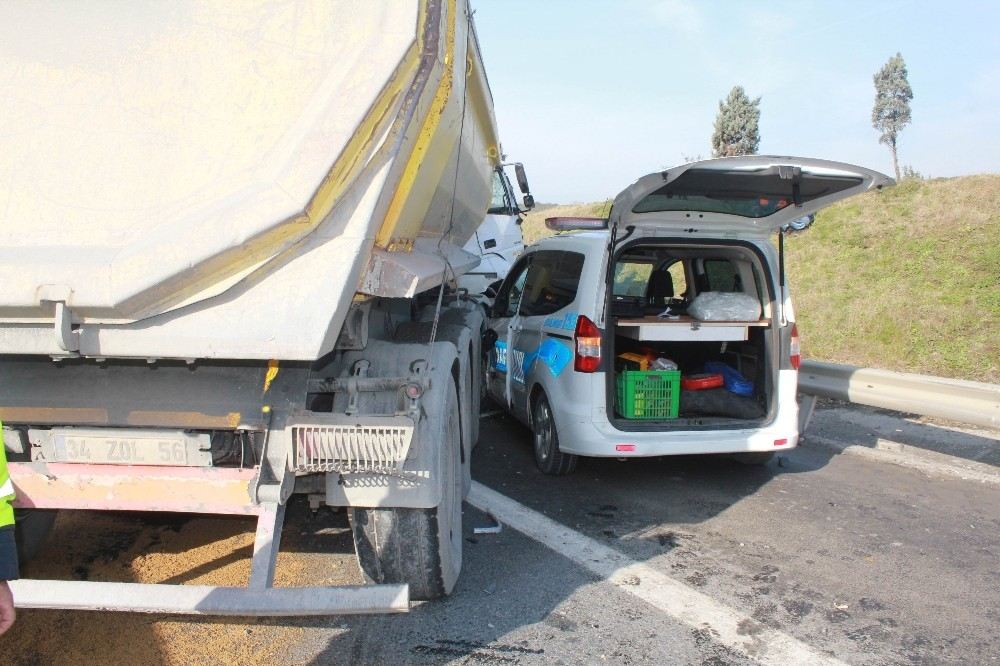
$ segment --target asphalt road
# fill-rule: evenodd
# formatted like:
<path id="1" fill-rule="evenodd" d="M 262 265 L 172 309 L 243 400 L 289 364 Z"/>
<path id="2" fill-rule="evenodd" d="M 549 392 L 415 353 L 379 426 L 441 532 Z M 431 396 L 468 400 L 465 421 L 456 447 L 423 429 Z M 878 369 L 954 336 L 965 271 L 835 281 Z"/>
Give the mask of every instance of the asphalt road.
<path id="1" fill-rule="evenodd" d="M 855 664 L 1000 663 L 1000 485 L 942 475 L 808 444 L 760 469 L 716 458 L 675 458 L 635 461 L 585 460 L 571 477 L 550 478 L 535 471 L 527 431 L 502 415 L 484 419 L 481 441 L 473 457 L 474 478 L 488 491 L 501 493 L 525 523 L 543 531 L 530 538 L 507 524 L 499 535 L 472 535 L 473 527 L 492 523 L 480 510 L 466 504 L 464 569 L 456 590 L 447 601 L 417 604 L 408 615 L 298 619 L 193 619 L 90 612 L 22 611 L 15 633 L 0 639 L 0 660 L 23 664 L 46 663 L 587 664 L 735 664 L 790 661 L 789 654 L 805 654 L 800 663 L 828 659 Z M 246 579 L 253 524 L 244 520 L 63 513 L 42 556 L 23 573 L 30 576 L 232 584 Z M 278 576 L 280 584 L 359 583 L 344 514 L 326 510 L 312 514 L 303 500 L 290 508 Z M 816 413 L 820 437 L 863 446 L 879 427 L 929 445 L 955 436 L 932 424 L 915 425 L 881 413 L 874 422 L 832 405 Z M 993 449 L 994 435 L 957 435 L 977 452 Z M 602 575 L 601 552 L 630 566 L 622 575 Z M 734 636 L 724 630 L 726 618 L 739 620 Z M 947 453 L 961 457 L 963 449 L 956 444 Z"/>

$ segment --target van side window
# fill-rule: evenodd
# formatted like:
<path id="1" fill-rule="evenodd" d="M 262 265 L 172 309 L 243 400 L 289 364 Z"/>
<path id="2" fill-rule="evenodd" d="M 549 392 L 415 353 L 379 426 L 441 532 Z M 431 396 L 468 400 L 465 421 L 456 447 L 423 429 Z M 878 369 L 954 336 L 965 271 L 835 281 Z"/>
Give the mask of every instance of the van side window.
<path id="1" fill-rule="evenodd" d="M 652 263 L 619 262 L 616 266 L 614 278 L 613 295 L 618 296 L 630 296 L 641 297 L 645 295 L 650 275 L 652 271 Z"/>
<path id="2" fill-rule="evenodd" d="M 727 260 L 704 260 L 704 268 L 709 290 L 719 292 L 743 292 L 740 277 L 732 263 Z"/>
<path id="3" fill-rule="evenodd" d="M 494 316 L 501 317 L 513 317 L 518 311 L 528 272 L 532 259 L 536 255 L 529 255 L 517 263 L 511 270 L 498 292 L 494 302 Z"/>
<path id="4" fill-rule="evenodd" d="M 541 251 L 533 254 L 531 265 L 528 271 L 519 312 L 522 316 L 535 316 L 552 314 L 566 307 L 575 301 L 584 261 L 584 255 L 576 252 L 558 251 Z"/>

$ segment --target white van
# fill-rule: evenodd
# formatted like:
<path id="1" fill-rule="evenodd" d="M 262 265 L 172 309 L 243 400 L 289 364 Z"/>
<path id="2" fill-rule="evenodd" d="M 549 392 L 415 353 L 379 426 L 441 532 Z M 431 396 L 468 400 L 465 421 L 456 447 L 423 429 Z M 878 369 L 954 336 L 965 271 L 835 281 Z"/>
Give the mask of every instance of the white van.
<path id="1" fill-rule="evenodd" d="M 840 199 L 894 184 L 886 175 L 848 164 L 788 157 L 749 156 L 695 162 L 640 178 L 616 197 L 608 219 L 550 218 L 549 228 L 566 231 L 529 247 L 507 275 L 489 310 L 486 369 L 487 393 L 532 429 L 537 466 L 547 474 L 569 474 L 580 456 L 624 458 L 684 454 L 737 454 L 748 462 L 763 462 L 798 443 L 797 370 L 800 361 L 795 316 L 786 282 L 780 230 Z"/>

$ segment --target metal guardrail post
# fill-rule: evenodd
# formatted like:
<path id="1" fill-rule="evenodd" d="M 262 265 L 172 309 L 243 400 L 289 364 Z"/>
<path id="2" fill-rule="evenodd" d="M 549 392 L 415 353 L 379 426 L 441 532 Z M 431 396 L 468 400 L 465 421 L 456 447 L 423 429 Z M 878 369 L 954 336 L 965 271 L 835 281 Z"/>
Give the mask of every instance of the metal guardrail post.
<path id="1" fill-rule="evenodd" d="M 959 380 L 813 361 L 806 361 L 800 368 L 798 381 L 800 393 L 845 401 L 904 412 L 942 418 L 990 428 L 1000 428 L 1000 385 Z"/>

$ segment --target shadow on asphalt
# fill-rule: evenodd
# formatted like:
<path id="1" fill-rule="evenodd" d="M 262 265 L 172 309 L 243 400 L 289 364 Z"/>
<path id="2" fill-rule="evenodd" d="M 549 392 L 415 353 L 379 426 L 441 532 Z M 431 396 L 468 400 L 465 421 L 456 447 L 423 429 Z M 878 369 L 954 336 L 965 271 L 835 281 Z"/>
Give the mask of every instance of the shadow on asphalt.
<path id="1" fill-rule="evenodd" d="M 619 524 L 699 523 L 711 518 L 748 496 L 778 475 L 813 470 L 826 463 L 832 455 L 821 459 L 811 458 L 809 464 L 780 455 L 764 466 L 747 465 L 725 456 L 671 456 L 622 460 L 607 458 L 581 458 L 575 474 L 559 477 L 543 475 L 535 466 L 528 430 L 506 415 L 484 420 L 480 442 L 473 457 L 473 477 L 498 492 L 514 496 L 521 502 L 557 521 L 566 522 L 563 516 L 570 515 L 578 523 L 599 525 L 602 520 L 613 519 Z M 549 501 L 554 495 L 560 497 L 557 505 Z"/>
<path id="2" fill-rule="evenodd" d="M 824 400 L 819 404 L 806 431 L 805 440 L 812 436 L 872 448 L 890 442 L 889 446 L 897 444 L 960 458 L 979 463 L 1000 466 L 1000 432 L 991 438 L 986 430 L 979 430 L 983 435 L 916 420 L 918 417 L 894 411 L 828 400 Z"/>

